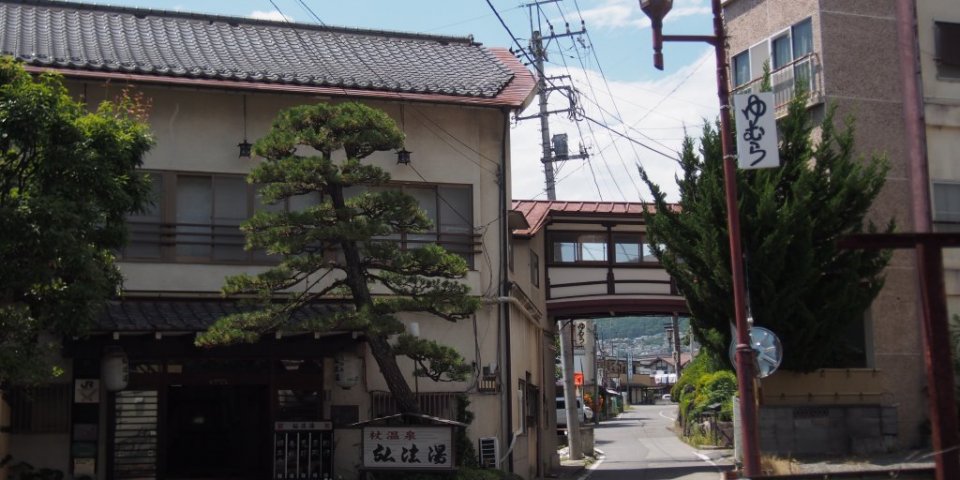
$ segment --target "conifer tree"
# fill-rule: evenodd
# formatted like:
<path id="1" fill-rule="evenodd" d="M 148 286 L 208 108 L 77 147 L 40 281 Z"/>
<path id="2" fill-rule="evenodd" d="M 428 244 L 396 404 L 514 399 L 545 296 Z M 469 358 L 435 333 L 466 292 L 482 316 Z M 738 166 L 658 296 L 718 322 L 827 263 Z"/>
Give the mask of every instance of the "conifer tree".
<path id="1" fill-rule="evenodd" d="M 835 108 L 829 107 L 820 128 L 820 138 L 815 142 L 809 113 L 802 95 L 790 103 L 788 115 L 778 122 L 781 168 L 737 172 L 738 198 L 750 309 L 756 325 L 767 327 L 780 337 L 784 350 L 783 368 L 802 371 L 848 363 L 862 354 L 845 333 L 858 324 L 883 284 L 882 272 L 890 257 L 890 251 L 839 249 L 835 241 L 849 234 L 877 231 L 877 225 L 864 219 L 883 185 L 888 166 L 884 157 L 857 158 L 854 153 L 854 123 L 848 119 L 842 128 L 835 127 Z M 693 140 L 688 137 L 682 147 L 679 209 L 670 207 L 663 191 L 641 170 L 642 178 L 653 193 L 656 213 L 645 214 L 649 242 L 659 260 L 675 280 L 690 309 L 694 334 L 704 347 L 727 358 L 733 320 L 733 301 L 720 134 L 716 125 L 705 124 L 698 153 Z M 893 231 L 892 219 L 882 230 Z"/>
<path id="2" fill-rule="evenodd" d="M 390 237 L 427 231 L 432 225 L 413 197 L 388 187 L 389 176 L 382 168 L 361 161 L 375 152 L 401 148 L 404 137 L 385 113 L 358 103 L 302 105 L 281 112 L 266 135 L 254 144 L 254 153 L 266 159 L 252 170 L 247 181 L 259 185 L 262 201 L 272 204 L 300 195 L 318 195 L 320 202 L 300 211 L 278 212 L 260 211 L 242 225 L 249 249 L 262 249 L 281 258 L 280 264 L 260 274 L 228 277 L 224 293 L 254 295 L 257 309 L 221 318 L 196 341 L 203 346 L 257 341 L 262 334 L 280 329 L 318 332 L 341 331 L 361 333 L 402 413 L 420 412 L 416 400 L 397 363 L 397 355 L 409 356 L 417 365 L 416 374 L 438 380 L 462 380 L 469 370 L 458 353 L 450 347 L 409 335 L 397 315 L 403 312 L 425 313 L 453 322 L 471 315 L 480 304 L 460 280 L 467 272 L 466 260 L 435 245 L 404 249 Z M 338 299 L 351 307 L 331 314 L 308 316 L 305 307 L 316 301 Z M 398 335 L 396 343 L 388 341 L 392 335 Z M 389 294 L 373 293 L 384 288 Z"/>

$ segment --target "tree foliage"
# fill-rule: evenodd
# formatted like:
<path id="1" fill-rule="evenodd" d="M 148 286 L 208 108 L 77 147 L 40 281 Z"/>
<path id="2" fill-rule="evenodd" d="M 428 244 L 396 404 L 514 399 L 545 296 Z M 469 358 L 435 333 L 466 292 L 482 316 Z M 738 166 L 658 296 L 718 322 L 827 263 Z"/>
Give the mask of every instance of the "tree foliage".
<path id="1" fill-rule="evenodd" d="M 242 275 L 228 278 L 224 293 L 253 295 L 257 309 L 223 318 L 197 339 L 201 346 L 257 341 L 263 333 L 281 329 L 319 332 L 350 331 L 362 333 L 402 413 L 419 412 L 415 398 L 397 365 L 396 355 L 405 355 L 416 361 L 418 374 L 437 380 L 461 380 L 467 372 L 461 356 L 453 348 L 406 334 L 398 314 L 405 312 L 427 314 L 453 322 L 470 316 L 480 305 L 460 280 L 468 272 L 465 260 L 434 244 L 415 249 L 403 249 L 390 237 L 427 231 L 432 225 L 414 198 L 387 186 L 389 175 L 379 167 L 361 161 L 375 152 L 401 148 L 403 137 L 393 121 L 384 112 L 356 103 L 302 105 L 280 112 L 268 134 L 255 143 L 254 152 L 266 159 L 249 174 L 248 181 L 262 186 L 260 192 L 264 203 L 273 204 L 298 195 L 319 194 L 320 202 L 301 211 L 279 212 L 262 211 L 243 224 L 248 249 L 263 249 L 282 258 L 278 266 L 258 275 Z M 305 315 L 305 305 L 335 298 L 353 307 L 328 314 Z M 385 288 L 390 294 L 374 296 L 373 288 Z M 287 296 L 283 302 L 273 301 L 281 292 Z M 397 344 L 387 342 L 391 335 L 399 335 Z M 344 159 L 333 158 L 342 151 Z"/>
<path id="2" fill-rule="evenodd" d="M 864 220 L 874 199 L 880 193 L 888 167 L 883 157 L 857 158 L 854 154 L 854 127 L 852 119 L 837 129 L 833 107 L 829 108 L 820 128 L 820 141 L 813 140 L 813 127 L 802 96 L 790 103 L 788 115 L 778 122 L 781 168 L 737 172 L 742 242 L 751 311 L 755 324 L 769 328 L 780 337 L 785 350 L 782 368 L 801 371 L 842 364 L 859 354 L 842 333 L 860 320 L 883 285 L 882 271 L 891 257 L 887 251 L 838 249 L 835 242 L 847 234 L 878 231 L 874 223 Z M 656 214 L 645 213 L 649 240 L 665 269 L 673 276 L 690 309 L 694 333 L 703 346 L 726 358 L 734 315 L 720 135 L 716 125 L 705 124 L 698 153 L 691 137 L 685 140 L 680 158 L 683 175 L 678 180 L 680 191 L 679 209 L 667 204 L 663 191 L 641 170 L 642 177 L 653 193 Z M 893 231 L 892 220 L 882 229 Z"/>
<path id="3" fill-rule="evenodd" d="M 51 73 L 33 77 L 11 58 L 0 58 L 0 232 L 0 360 L 0 383 L 37 382 L 53 372 L 50 354 L 60 336 L 83 335 L 101 312 L 107 299 L 117 294 L 121 278 L 115 265 L 113 251 L 122 247 L 126 239 L 125 214 L 142 209 L 148 200 L 149 182 L 135 171 L 153 142 L 144 118 L 145 106 L 137 99 L 124 94 L 117 102 L 101 104 L 95 113 L 87 110 L 86 106 L 71 99 L 58 76 Z"/>

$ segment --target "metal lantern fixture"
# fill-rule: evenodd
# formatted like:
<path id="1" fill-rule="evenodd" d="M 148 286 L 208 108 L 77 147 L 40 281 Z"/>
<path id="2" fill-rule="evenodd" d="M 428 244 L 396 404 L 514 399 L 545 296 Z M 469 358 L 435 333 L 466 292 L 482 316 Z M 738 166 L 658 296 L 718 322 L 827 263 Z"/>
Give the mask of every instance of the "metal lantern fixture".
<path id="1" fill-rule="evenodd" d="M 244 139 L 242 142 L 237 145 L 239 148 L 239 158 L 250 158 L 251 156 L 252 145 Z"/>
<path id="2" fill-rule="evenodd" d="M 400 147 L 402 148 L 396 152 L 398 165 L 409 165 L 411 161 L 411 152 L 404 147 Z M 405 132 L 405 110 L 403 105 L 400 105 L 400 128 L 402 132 Z"/>
<path id="3" fill-rule="evenodd" d="M 242 101 L 243 141 L 237 145 L 239 148 L 239 154 L 238 158 L 250 158 L 251 156 L 252 145 L 247 140 L 247 120 L 246 97 L 244 94 Z"/>
<path id="4" fill-rule="evenodd" d="M 663 71 L 663 61 L 662 46 L 663 42 L 662 31 L 662 25 L 663 19 L 672 8 L 673 0 L 639 0 L 641 9 L 651 20 L 653 36 L 654 58 L 654 67 Z"/>
<path id="5" fill-rule="evenodd" d="M 409 165 L 411 161 L 411 152 L 406 150 L 405 148 L 402 148 L 396 152 L 397 158 L 397 165 Z"/>

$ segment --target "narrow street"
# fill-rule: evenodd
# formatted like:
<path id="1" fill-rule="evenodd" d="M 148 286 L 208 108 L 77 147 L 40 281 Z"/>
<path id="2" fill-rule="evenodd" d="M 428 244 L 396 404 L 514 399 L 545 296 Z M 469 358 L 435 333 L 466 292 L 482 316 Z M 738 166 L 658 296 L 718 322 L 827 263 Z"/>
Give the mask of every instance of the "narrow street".
<path id="1" fill-rule="evenodd" d="M 668 427 L 672 426 L 678 407 L 673 404 L 658 405 L 636 405 L 616 419 L 601 423 L 596 430 L 596 448 L 604 452 L 604 456 L 586 478 L 590 480 L 662 480 L 671 479 L 694 480 L 715 480 L 719 478 L 721 468 L 707 459 L 699 457 L 696 449 L 680 441 Z"/>

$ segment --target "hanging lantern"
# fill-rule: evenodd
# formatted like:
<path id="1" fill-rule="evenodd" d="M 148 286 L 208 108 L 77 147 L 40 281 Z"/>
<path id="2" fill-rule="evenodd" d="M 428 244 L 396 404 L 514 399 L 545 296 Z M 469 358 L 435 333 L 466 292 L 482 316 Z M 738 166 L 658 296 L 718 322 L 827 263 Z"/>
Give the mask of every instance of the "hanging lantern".
<path id="1" fill-rule="evenodd" d="M 397 165 L 409 165 L 411 162 L 411 153 L 413 152 L 408 151 L 404 148 L 396 152 L 397 156 Z"/>
<path id="2" fill-rule="evenodd" d="M 108 347 L 104 352 L 101 362 L 101 379 L 107 391 L 120 391 L 127 387 L 129 379 L 129 365 L 128 358 L 124 351 L 118 347 Z"/>
<path id="3" fill-rule="evenodd" d="M 238 158 L 250 158 L 251 156 L 252 144 L 248 143 L 245 138 L 241 143 L 238 144 L 239 150 L 239 154 Z"/>

